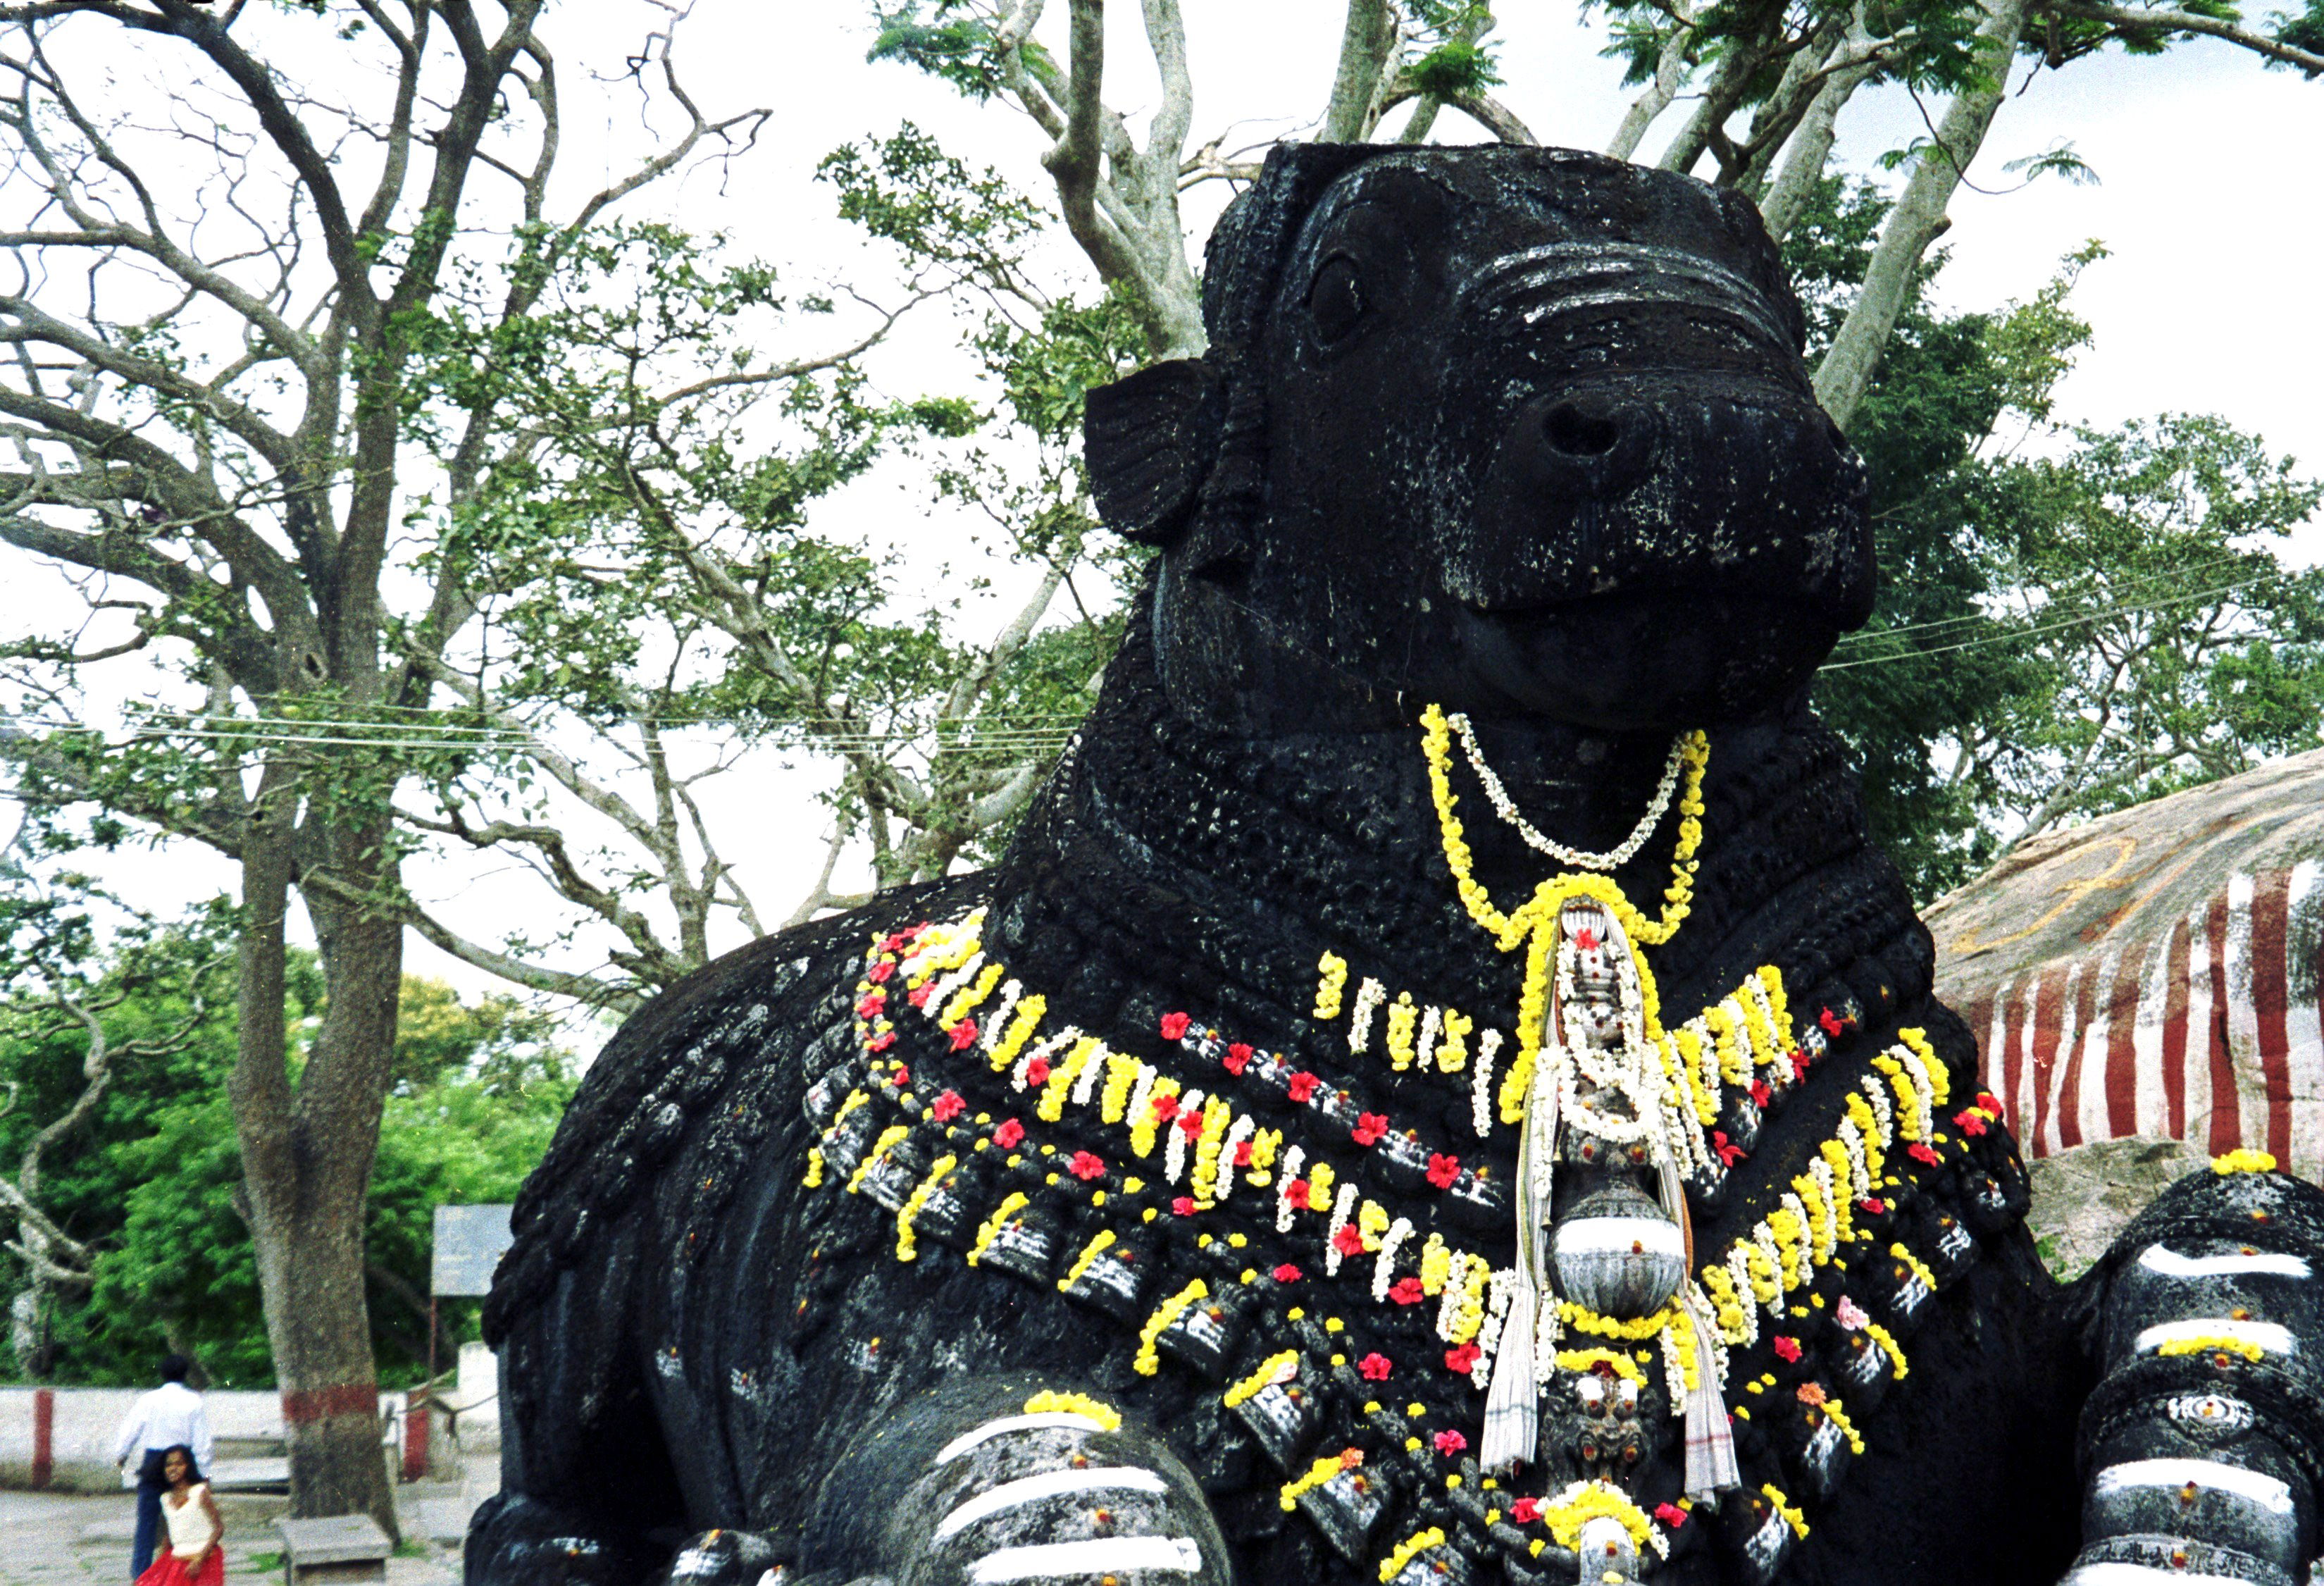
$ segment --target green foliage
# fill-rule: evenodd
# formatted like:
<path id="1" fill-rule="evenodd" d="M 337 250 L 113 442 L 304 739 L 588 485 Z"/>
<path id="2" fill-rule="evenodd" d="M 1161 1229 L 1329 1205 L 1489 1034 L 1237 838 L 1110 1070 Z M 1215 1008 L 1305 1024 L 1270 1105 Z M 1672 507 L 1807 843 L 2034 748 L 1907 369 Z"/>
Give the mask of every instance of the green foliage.
<path id="1" fill-rule="evenodd" d="M 273 1378 L 250 1241 L 240 1214 L 241 1166 L 224 1083 L 235 1057 L 230 910 L 216 905 L 168 929 L 136 921 L 75 968 L 115 1047 L 184 1035 L 161 1056 L 124 1062 L 89 1123 L 50 1153 L 39 1201 L 68 1234 L 95 1248 L 94 1286 L 86 1300 L 60 1299 L 52 1314 L 51 1379 L 96 1384 L 144 1383 L 162 1352 L 189 1349 L 218 1386 L 266 1387 Z M 575 1082 L 548 1020 L 503 997 L 465 1004 L 442 982 L 405 978 L 394 1093 L 388 1099 L 365 1222 L 374 1342 L 386 1380 L 416 1375 L 426 1356 L 429 1243 L 436 1203 L 509 1201 L 544 1149 Z M 87 1037 L 21 994 L 0 1008 L 0 1078 L 16 1100 L 0 1120 L 0 1169 L 12 1169 L 34 1131 L 63 1111 L 79 1092 Z M 293 1033 L 293 1065 L 322 1009 L 321 978 L 311 954 L 297 954 L 291 966 L 288 1012 Z M 474 1302 L 445 1302 L 442 1317 L 447 1351 L 475 1330 Z M 10 1257 L 0 1293 L 13 1294 L 25 1279 L 22 1264 Z M 198 1019 L 188 1020 L 193 997 L 205 999 Z"/>
<path id="2" fill-rule="evenodd" d="M 1856 752 L 1874 829 L 1924 899 L 1969 879 L 2023 834 L 2241 770 L 2259 758 L 2314 745 L 2324 710 L 2319 576 L 2285 570 L 2273 548 L 2317 509 L 2319 487 L 2221 420 L 2177 416 L 2107 432 L 2051 429 L 2053 391 L 2090 334 L 2069 303 L 2075 279 L 2106 250 L 2089 244 L 2031 299 L 1988 314 L 1945 315 L 1925 300 L 1943 254 L 1926 264 L 1850 432 L 1870 471 L 1881 591 L 1867 630 L 1844 641 L 1814 685 L 1815 706 Z M 1810 317 L 1812 352 L 1835 333 L 1851 303 L 1886 205 L 1875 190 L 1831 181 L 1785 244 Z"/>

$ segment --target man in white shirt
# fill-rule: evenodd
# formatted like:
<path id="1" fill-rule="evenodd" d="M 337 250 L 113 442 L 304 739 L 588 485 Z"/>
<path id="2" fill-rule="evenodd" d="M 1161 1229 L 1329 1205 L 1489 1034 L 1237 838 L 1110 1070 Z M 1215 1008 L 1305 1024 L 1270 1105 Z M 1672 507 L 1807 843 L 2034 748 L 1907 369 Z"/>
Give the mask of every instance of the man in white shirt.
<path id="1" fill-rule="evenodd" d="M 201 1397 L 184 1384 L 191 1365 L 182 1355 L 171 1354 L 161 1364 L 161 1386 L 138 1397 L 115 1440 L 115 1463 L 118 1468 L 136 1458 L 138 1500 L 133 1556 L 133 1580 L 143 1574 L 152 1561 L 161 1520 L 161 1496 L 166 1486 L 161 1474 L 162 1455 L 171 1447 L 182 1445 L 191 1449 L 197 1469 L 207 1478 L 214 1443 Z"/>

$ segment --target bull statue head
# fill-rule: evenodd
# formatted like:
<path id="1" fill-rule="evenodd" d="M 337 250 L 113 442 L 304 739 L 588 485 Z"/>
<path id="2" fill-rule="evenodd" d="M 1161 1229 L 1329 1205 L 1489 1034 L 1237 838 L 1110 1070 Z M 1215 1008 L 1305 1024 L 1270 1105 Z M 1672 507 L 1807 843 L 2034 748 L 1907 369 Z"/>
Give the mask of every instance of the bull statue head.
<path id="1" fill-rule="evenodd" d="M 1840 635 L 1867 617 L 1874 588 L 1864 467 L 1814 400 L 1803 360 L 1803 318 L 1755 209 L 1736 193 L 1584 152 L 1518 147 L 1416 149 L 1311 144 L 1277 147 L 1210 240 L 1204 292 L 1209 353 L 1154 365 L 1090 395 L 1085 433 L 1093 490 L 1108 524 L 1161 550 L 1154 608 L 1157 662 L 1176 706 L 1231 730 L 1262 733 L 1399 724 L 1421 698 L 1484 715 L 1543 717 L 1594 731 L 1663 730 L 1755 715 L 1794 696 Z"/>

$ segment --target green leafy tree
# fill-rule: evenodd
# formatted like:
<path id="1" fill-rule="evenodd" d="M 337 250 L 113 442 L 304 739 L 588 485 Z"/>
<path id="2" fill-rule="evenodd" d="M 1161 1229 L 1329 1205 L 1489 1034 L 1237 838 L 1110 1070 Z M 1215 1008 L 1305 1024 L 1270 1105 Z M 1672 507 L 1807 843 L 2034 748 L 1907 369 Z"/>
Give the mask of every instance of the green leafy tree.
<path id="1" fill-rule="evenodd" d="M 2319 578 L 2283 565 L 2287 537 L 2316 511 L 2319 486 L 2222 420 L 2179 416 L 2102 432 L 2052 427 L 2052 392 L 2089 333 L 2070 307 L 2074 280 L 2105 251 L 2091 244 L 2032 298 L 1993 313 L 1945 316 L 1928 308 L 1924 290 L 1945 260 L 1932 258 L 1860 408 L 1852 438 L 1869 466 L 1882 585 L 1872 622 L 1841 643 L 1816 682 L 1815 705 L 1856 752 L 1875 830 L 1925 898 L 1961 883 L 2016 844 L 2065 822 L 2245 769 L 2261 758 L 2315 745 L 2324 705 L 2318 670 Z M 1786 245 L 1810 312 L 1812 339 L 1838 333 L 1880 235 L 1884 200 L 1868 188 L 1828 182 Z"/>
<path id="2" fill-rule="evenodd" d="M 1658 161 L 1665 170 L 1698 172 L 1753 199 L 1780 242 L 1812 204 L 1829 171 L 1838 115 L 1858 93 L 1886 82 L 1943 99 L 1924 115 L 1930 134 L 1893 152 L 1901 189 L 1884 216 L 1846 318 L 1821 347 L 1814 380 L 1823 406 L 1848 429 L 1917 289 L 1925 255 L 1947 226 L 1945 209 L 1985 143 L 2020 60 L 2053 71 L 2112 47 L 2148 56 L 2191 36 L 2225 41 L 2274 66 L 2324 72 L 2313 10 L 2251 28 L 2218 0 L 2171 7 L 2107 4 L 2102 0 L 1914 0 L 1871 8 L 1833 0 L 1605 0 L 1613 54 L 1626 60 L 1637 94 L 1608 139 L 1563 128 L 1555 140 L 1631 159 L 1666 115 L 1687 106 Z M 1201 181 L 1248 178 L 1265 145 L 1226 151 L 1226 134 L 1194 145 L 1195 89 L 1180 0 L 1148 0 L 1141 14 L 1160 92 L 1138 134 L 1131 118 L 1104 98 L 1108 43 L 1102 0 L 1066 0 L 1060 23 L 1043 32 L 1047 0 L 874 0 L 874 57 L 913 65 L 973 98 L 1021 112 L 1050 143 L 1042 157 L 1067 228 L 1102 279 L 1131 305 L 1155 357 L 1193 356 L 1206 345 L 1178 207 L 1183 190 Z M 1443 109 L 1455 109 L 1501 143 L 1535 143 L 1536 135 L 1489 91 L 1504 76 L 1493 47 L 1494 12 L 1483 0 L 1348 0 L 1338 33 L 1316 30 L 1315 64 L 1333 61 L 1330 92 L 1316 118 L 1294 133 L 1324 142 L 1428 141 Z M 2088 175 L 2067 146 L 2015 165 L 2024 174 Z"/>

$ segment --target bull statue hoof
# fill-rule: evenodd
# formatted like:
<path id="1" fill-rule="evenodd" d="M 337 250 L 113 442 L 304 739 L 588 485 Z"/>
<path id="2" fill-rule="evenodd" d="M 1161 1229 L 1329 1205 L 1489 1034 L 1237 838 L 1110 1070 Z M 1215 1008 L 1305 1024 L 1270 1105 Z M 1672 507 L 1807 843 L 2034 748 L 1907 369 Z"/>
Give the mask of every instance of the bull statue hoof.
<path id="1" fill-rule="evenodd" d="M 1800 310 L 1748 203 L 1692 180 L 1562 150 L 1279 147 L 1212 238 L 1204 289 L 1212 349 L 1090 393 L 1086 430 L 1093 495 L 1111 528 L 1159 551 L 1098 704 L 996 868 L 900 891 L 733 953 L 632 1018 L 594 1067 L 524 1196 L 485 1318 L 503 1363 L 503 1486 L 468 1538 L 470 1584 L 1428 1586 L 1826 1581 L 1858 1586 L 2306 1579 L 2324 1460 L 2323 1196 L 2255 1157 L 2230 1157 L 2169 1190 L 2069 1289 L 2044 1272 L 2024 1227 L 2029 1181 L 1962 1023 L 1932 996 L 1932 941 L 1866 825 L 1840 748 L 1805 708 L 1807 679 L 1873 592 L 1865 472 L 1810 392 Z"/>

